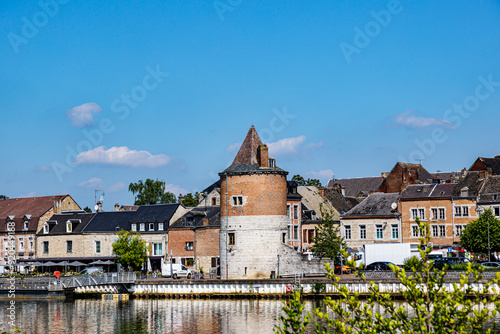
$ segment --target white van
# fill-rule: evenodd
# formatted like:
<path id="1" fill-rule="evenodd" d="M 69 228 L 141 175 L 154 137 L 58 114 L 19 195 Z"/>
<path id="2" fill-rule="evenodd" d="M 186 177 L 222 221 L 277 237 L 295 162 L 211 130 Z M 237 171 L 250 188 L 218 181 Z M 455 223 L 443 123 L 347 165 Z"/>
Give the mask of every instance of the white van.
<path id="1" fill-rule="evenodd" d="M 192 271 L 187 268 L 184 265 L 175 263 L 173 264 L 168 263 L 168 264 L 162 262 L 162 276 L 167 277 L 171 277 L 176 278 L 181 277 L 185 277 L 189 279 L 192 277 Z M 172 266 L 173 276 L 170 271 L 170 270 Z"/>

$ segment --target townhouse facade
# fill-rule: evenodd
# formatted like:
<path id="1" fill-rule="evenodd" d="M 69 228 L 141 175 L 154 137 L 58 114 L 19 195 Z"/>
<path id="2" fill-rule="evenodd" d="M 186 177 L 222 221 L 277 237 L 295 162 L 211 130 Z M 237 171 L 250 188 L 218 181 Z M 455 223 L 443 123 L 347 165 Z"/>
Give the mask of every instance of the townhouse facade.
<path id="1" fill-rule="evenodd" d="M 0 201 L 0 248 L 2 252 L 0 259 L 0 265 L 5 265 L 7 261 L 7 254 L 14 252 L 14 256 L 19 262 L 34 260 L 37 256 L 36 233 L 40 231 L 45 223 L 54 214 L 60 213 L 64 211 L 82 210 L 70 195 L 57 195 L 55 196 L 46 196 L 22 198 L 11 198 Z M 23 266 L 21 266 L 20 270 L 24 270 Z"/>

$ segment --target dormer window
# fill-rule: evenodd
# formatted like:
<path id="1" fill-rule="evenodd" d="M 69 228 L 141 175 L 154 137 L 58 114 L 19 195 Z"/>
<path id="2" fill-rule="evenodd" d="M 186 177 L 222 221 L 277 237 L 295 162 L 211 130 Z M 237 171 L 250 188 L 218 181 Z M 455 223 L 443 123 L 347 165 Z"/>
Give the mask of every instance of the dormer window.
<path id="1" fill-rule="evenodd" d="M 461 197 L 469 197 L 469 188 L 467 187 L 465 187 L 461 189 Z"/>
<path id="2" fill-rule="evenodd" d="M 158 231 L 163 231 L 164 229 L 164 223 L 158 223 Z"/>
<path id="3" fill-rule="evenodd" d="M 149 223 L 149 231 L 154 231 L 154 223 Z"/>
<path id="4" fill-rule="evenodd" d="M 186 226 L 193 226 L 194 224 L 194 217 L 192 216 L 187 216 L 186 219 Z"/>
<path id="5" fill-rule="evenodd" d="M 145 223 L 140 223 L 139 226 L 139 231 L 145 231 Z"/>
<path id="6" fill-rule="evenodd" d="M 276 166 L 275 159 L 273 158 L 269 158 L 268 160 L 269 164 L 269 168 L 275 168 Z"/>
<path id="7" fill-rule="evenodd" d="M 49 232 L 49 226 L 46 222 L 43 226 L 43 232 L 44 234 L 48 234 Z"/>
<path id="8" fill-rule="evenodd" d="M 137 231 L 137 224 L 133 223 L 131 225 L 131 230 L 133 231 Z"/>
<path id="9" fill-rule="evenodd" d="M 66 231 L 67 233 L 71 233 L 72 231 L 72 225 L 71 221 L 68 221 L 66 224 Z"/>
<path id="10" fill-rule="evenodd" d="M 28 230 L 29 226 L 29 221 L 27 220 L 25 220 L 23 224 L 23 230 Z"/>

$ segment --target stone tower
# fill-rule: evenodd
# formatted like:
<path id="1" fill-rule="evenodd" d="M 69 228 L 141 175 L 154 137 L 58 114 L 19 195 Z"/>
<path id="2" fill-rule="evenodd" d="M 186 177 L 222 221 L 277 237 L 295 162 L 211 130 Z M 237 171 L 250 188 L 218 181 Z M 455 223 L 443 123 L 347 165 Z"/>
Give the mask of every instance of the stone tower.
<path id="1" fill-rule="evenodd" d="M 274 159 L 269 157 L 267 146 L 262 143 L 255 129 L 252 125 L 231 166 L 219 174 L 221 183 L 221 219 L 220 240 L 221 278 L 268 278 L 273 274 L 278 275 L 278 267 L 279 255 L 286 253 L 289 248 L 286 244 L 287 216 L 286 208 L 287 202 L 287 187 L 286 176 L 288 172 L 276 167 Z"/>

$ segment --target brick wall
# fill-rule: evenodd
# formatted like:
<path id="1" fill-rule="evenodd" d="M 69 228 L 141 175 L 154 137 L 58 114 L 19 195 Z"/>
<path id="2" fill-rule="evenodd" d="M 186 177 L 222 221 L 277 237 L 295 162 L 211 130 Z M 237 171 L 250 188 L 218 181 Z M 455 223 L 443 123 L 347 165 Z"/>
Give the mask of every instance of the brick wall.
<path id="1" fill-rule="evenodd" d="M 286 216 L 286 209 L 287 187 L 285 175 L 275 174 L 252 174 L 248 175 L 240 175 L 228 176 L 229 188 L 229 216 L 275 215 L 281 215 Z M 226 177 L 221 176 L 221 217 L 227 216 L 226 184 Z M 242 196 L 244 201 L 242 206 L 233 204 L 232 196 Z"/>
<path id="2" fill-rule="evenodd" d="M 193 228 L 170 228 L 169 233 L 168 254 L 170 257 L 170 250 L 172 249 L 173 258 L 195 258 L 196 253 L 196 263 L 195 267 L 199 268 L 202 267 L 206 270 L 211 267 L 211 263 L 212 257 L 219 257 L 219 227 L 200 227 L 196 229 L 196 236 Z M 193 242 L 193 250 L 186 250 L 186 242 Z"/>

